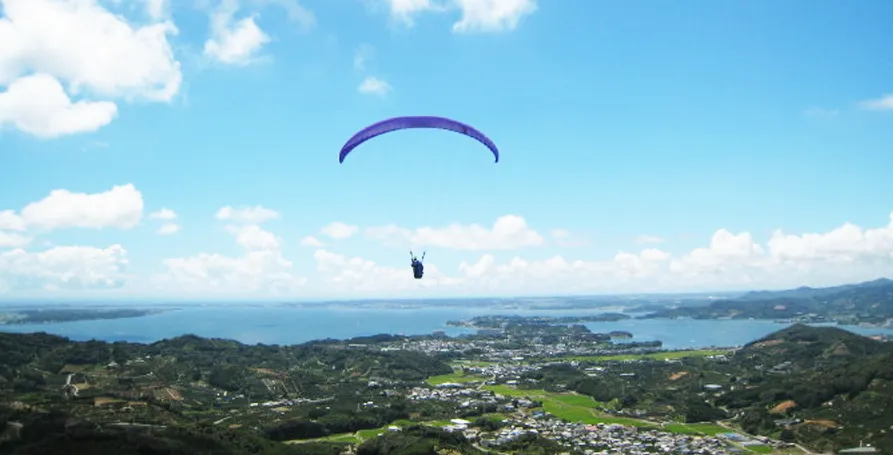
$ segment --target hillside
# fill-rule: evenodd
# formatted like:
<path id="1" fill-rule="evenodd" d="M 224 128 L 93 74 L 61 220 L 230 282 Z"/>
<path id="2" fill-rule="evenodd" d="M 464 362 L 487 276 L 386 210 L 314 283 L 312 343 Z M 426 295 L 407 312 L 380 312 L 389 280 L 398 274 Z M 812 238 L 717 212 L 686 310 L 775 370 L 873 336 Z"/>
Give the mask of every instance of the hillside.
<path id="1" fill-rule="evenodd" d="M 749 344 L 735 354 L 731 363 L 736 370 L 749 373 L 739 382 L 744 386 L 717 398 L 716 405 L 743 411 L 740 418 L 742 426 L 749 431 L 778 434 L 784 438 L 798 440 L 818 448 L 839 448 L 858 445 L 860 441 L 871 442 L 886 451 L 893 451 L 893 434 L 887 432 L 893 427 L 893 379 L 893 345 L 873 340 L 835 328 L 818 328 L 796 325 Z"/>
<path id="2" fill-rule="evenodd" d="M 737 299 L 728 299 L 713 301 L 709 305 L 693 307 L 666 308 L 649 313 L 643 318 L 666 318 L 689 317 L 699 319 L 719 319 L 723 318 L 742 319 L 790 319 L 801 322 L 825 322 L 882 324 L 893 317 L 893 280 L 881 279 L 863 283 L 820 289 L 802 288 L 786 291 L 762 291 L 749 293 Z"/>
<path id="3" fill-rule="evenodd" d="M 206 339 L 189 335 L 150 344 L 90 342 L 75 342 L 54 335 L 0 333 L 0 454 L 63 453 L 127 454 L 134 445 L 143 453 L 194 453 L 197 447 L 209 454 L 286 453 L 311 453 L 312 444 L 299 450 L 272 441 L 264 435 L 276 432 L 280 420 L 299 421 L 313 417 L 318 435 L 375 428 L 409 416 L 400 399 L 382 399 L 380 391 L 369 387 L 370 380 L 386 384 L 419 384 L 429 377 L 452 372 L 451 367 L 433 357 L 419 352 L 374 350 L 356 346 L 353 340 L 316 342 L 293 346 L 245 345 L 232 340 Z M 287 407 L 271 413 L 267 408 L 251 407 L 258 402 L 287 403 Z M 323 444 L 319 453 L 334 455 L 341 450 Z M 358 403 L 374 400 L 382 405 L 358 410 Z M 214 426 L 225 420 L 228 425 Z"/>
<path id="4" fill-rule="evenodd" d="M 762 364 L 789 362 L 797 369 L 811 369 L 820 366 L 844 366 L 853 362 L 857 362 L 871 356 L 881 354 L 890 350 L 890 345 L 835 327 L 812 327 L 801 324 L 795 324 L 787 328 L 773 333 L 747 344 L 735 353 L 734 360 L 742 366 L 751 366 L 746 360 L 751 359 Z"/>
<path id="5" fill-rule="evenodd" d="M 893 344 L 878 341 L 837 328 L 817 327 L 796 324 L 755 341 L 736 351 L 675 359 L 658 355 L 620 358 L 614 361 L 580 359 L 580 365 L 557 364 L 546 365 L 525 375 L 531 389 L 540 388 L 553 391 L 570 390 L 592 397 L 601 409 L 618 416 L 682 421 L 690 423 L 724 420 L 749 432 L 801 444 L 820 452 L 858 446 L 860 441 L 875 445 L 887 452 L 893 452 L 893 414 L 888 411 L 893 408 Z"/>

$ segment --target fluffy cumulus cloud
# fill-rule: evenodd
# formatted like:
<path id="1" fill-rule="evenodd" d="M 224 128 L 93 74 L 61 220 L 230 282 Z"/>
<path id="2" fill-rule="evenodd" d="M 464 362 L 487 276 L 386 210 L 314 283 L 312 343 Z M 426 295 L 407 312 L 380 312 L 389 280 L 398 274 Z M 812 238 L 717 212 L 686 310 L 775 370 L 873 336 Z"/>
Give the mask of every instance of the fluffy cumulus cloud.
<path id="1" fill-rule="evenodd" d="M 870 110 L 887 111 L 893 111 L 893 94 L 889 94 L 879 98 L 864 101 L 859 105 L 864 109 Z"/>
<path id="2" fill-rule="evenodd" d="M 488 250 L 505 250 L 544 245 L 545 239 L 538 232 L 528 227 L 524 218 L 516 215 L 507 215 L 498 218 L 490 228 L 474 224 L 469 225 L 453 224 L 442 228 L 424 227 L 413 229 L 404 228 L 394 225 L 372 227 L 365 229 L 365 235 L 371 238 L 380 240 L 387 244 L 395 246 L 426 247 L 473 251 Z"/>
<path id="3" fill-rule="evenodd" d="M 229 65 L 245 65 L 258 61 L 259 55 L 263 47 L 272 41 L 272 37 L 267 34 L 257 23 L 258 13 L 249 13 L 238 16 L 242 7 L 239 0 L 221 0 L 210 14 L 210 37 L 205 41 L 204 48 L 205 55 L 221 63 Z M 315 24 L 315 18 L 312 13 L 295 0 L 254 0 L 251 4 L 259 6 L 266 4 L 281 7 L 285 12 L 287 17 L 301 28 L 307 30 Z"/>
<path id="4" fill-rule="evenodd" d="M 536 0 L 448 0 L 444 1 L 428 0 L 385 0 L 392 18 L 411 27 L 414 23 L 414 17 L 425 12 L 445 12 L 459 10 L 461 15 L 459 20 L 452 25 L 453 32 L 461 33 L 468 32 L 493 32 L 515 30 L 523 18 L 535 12 L 538 8 Z"/>
<path id="5" fill-rule="evenodd" d="M 343 255 L 322 249 L 317 249 L 314 256 L 321 282 L 317 284 L 334 293 L 378 292 L 384 291 L 396 293 L 416 290 L 420 288 L 433 288 L 445 286 L 455 286 L 461 283 L 459 279 L 449 277 L 440 272 L 436 264 L 428 262 L 425 266 L 425 279 L 416 281 L 406 267 L 382 266 L 371 260 Z"/>
<path id="6" fill-rule="evenodd" d="M 317 248 L 321 248 L 326 245 L 317 238 L 313 236 L 305 236 L 301 241 L 301 246 Z"/>
<path id="7" fill-rule="evenodd" d="M 461 261 L 453 274 L 438 274 L 425 285 L 439 288 L 444 292 L 473 294 L 576 293 L 669 291 L 698 291 L 832 285 L 893 275 L 893 212 L 884 227 L 866 229 L 847 223 L 829 232 L 794 235 L 777 231 L 762 246 L 747 232 L 734 233 L 724 229 L 717 230 L 706 246 L 681 254 L 674 254 L 658 248 L 647 247 L 636 252 L 618 251 L 611 259 L 597 260 L 573 259 L 556 255 L 537 260 L 526 259 L 519 255 L 510 256 L 499 262 L 494 253 L 485 252 L 478 258 Z M 350 258 L 320 249 L 315 256 L 319 268 L 333 282 L 365 292 L 396 292 L 413 287 L 413 280 L 406 270 L 378 265 L 372 261 L 356 257 Z M 440 241 L 439 247 L 446 248 L 493 250 L 526 244 L 518 238 L 534 239 L 533 234 L 517 236 L 511 241 L 496 236 L 497 229 L 471 228 L 457 225 L 442 229 L 375 228 L 374 237 L 383 234 L 400 236 L 402 241 L 415 236 L 425 235 L 429 245 Z M 500 232 L 523 232 L 528 228 L 516 218 L 512 225 L 525 227 Z M 540 245 L 541 241 L 533 241 L 530 246 Z M 478 247 L 486 241 L 490 247 Z"/>
<path id="8" fill-rule="evenodd" d="M 333 239 L 345 239 L 351 237 L 359 231 L 359 226 L 351 225 L 341 222 L 334 222 L 327 225 L 320 230 L 325 235 Z"/>
<path id="9" fill-rule="evenodd" d="M 383 98 L 394 89 L 388 82 L 378 77 L 371 75 L 366 75 L 357 88 L 358 92 L 365 95 L 373 95 Z M 354 68 L 362 72 L 366 72 L 368 63 L 375 56 L 375 50 L 370 44 L 361 44 L 355 51 L 353 63 Z"/>
<path id="10" fill-rule="evenodd" d="M 29 134 L 45 138 L 94 131 L 110 123 L 118 113 L 117 102 L 135 100 L 154 102 L 169 102 L 179 91 L 182 79 L 180 63 L 174 58 L 169 39 L 179 32 L 172 22 L 164 20 L 138 25 L 108 10 L 98 0 L 0 0 L 0 93 L 0 127 L 10 126 Z"/>
<path id="11" fill-rule="evenodd" d="M 236 208 L 231 206 L 226 206 L 219 209 L 216 213 L 215 217 L 219 220 L 250 224 L 261 224 L 268 221 L 275 220 L 280 218 L 280 213 L 259 205 L 254 207 L 246 206 Z"/>
<path id="12" fill-rule="evenodd" d="M 374 95 L 381 97 L 383 97 L 389 93 L 392 89 L 391 85 L 383 80 L 373 76 L 367 76 L 358 87 L 358 91 L 363 94 Z"/>
<path id="13" fill-rule="evenodd" d="M 135 227 L 141 220 L 144 206 L 142 194 L 132 183 L 113 187 L 107 191 L 89 194 L 60 189 L 51 191 L 49 195 L 38 201 L 27 205 L 21 210 L 20 219 L 28 229 L 43 230 L 50 230 L 68 228 L 90 228 L 95 229 L 110 228 L 129 229 Z"/>
<path id="14" fill-rule="evenodd" d="M 454 224 L 445 226 L 408 228 L 394 225 L 363 228 L 338 221 L 319 228 L 321 234 L 337 242 L 361 233 L 388 248 L 425 247 L 441 250 L 426 263 L 425 279 L 414 280 L 406 263 L 383 262 L 338 250 L 338 242 L 327 245 L 314 236 L 298 237 L 290 230 L 281 235 L 263 224 L 281 218 L 279 212 L 263 206 L 224 206 L 216 212 L 218 227 L 242 253 L 233 255 L 210 252 L 158 260 L 163 272 L 136 280 L 128 271 L 128 251 L 119 243 L 103 246 L 72 245 L 38 248 L 40 237 L 62 229 L 134 229 L 141 223 L 143 207 L 142 194 L 130 183 L 90 194 L 58 189 L 20 209 L 0 209 L 0 292 L 97 290 L 101 289 L 148 290 L 168 295 L 230 296 L 239 295 L 306 295 L 356 297 L 403 295 L 546 294 L 721 290 L 831 285 L 893 276 L 893 212 L 880 227 L 864 228 L 847 222 L 829 232 L 794 234 L 778 230 L 762 242 L 749 233 L 718 229 L 702 246 L 689 251 L 671 252 L 672 245 L 653 246 L 657 238 L 639 237 L 640 248 L 618 250 L 603 259 L 584 258 L 587 248 L 577 247 L 570 253 L 554 248 L 577 238 L 573 231 L 554 227 L 544 236 L 518 215 L 501 215 L 491 226 Z M 155 228 L 177 221 L 179 215 L 167 207 L 148 214 Z M 284 249 L 291 240 L 309 248 Z M 306 264 L 300 273 L 293 260 Z M 391 261 L 395 256 L 388 253 L 381 255 Z M 291 259 L 284 252 L 293 251 Z"/>
<path id="15" fill-rule="evenodd" d="M 126 249 L 120 244 L 103 247 L 77 245 L 51 247 L 41 251 L 30 250 L 36 237 L 64 229 L 117 229 L 128 230 L 137 226 L 142 218 L 143 206 L 142 194 L 131 183 L 95 193 L 81 193 L 62 189 L 54 190 L 38 201 L 28 204 L 18 212 L 12 209 L 0 210 L 0 291 L 42 291 L 120 288 L 126 284 L 128 259 Z"/>
<path id="16" fill-rule="evenodd" d="M 175 4 L 169 0 L 141 0 L 134 2 L 122 0 L 0 0 L 0 128 L 12 128 L 33 136 L 48 139 L 74 134 L 95 132 L 108 125 L 119 115 L 121 102 L 171 102 L 179 92 L 183 81 L 180 62 L 174 53 L 172 42 L 179 34 L 171 9 Z M 256 22 L 257 12 L 268 6 L 275 8 L 300 29 L 309 29 L 315 22 L 314 15 L 296 0 L 208 0 L 210 25 L 208 38 L 204 44 L 205 56 L 227 65 L 244 65 L 258 60 L 262 47 L 273 40 Z"/>
<path id="17" fill-rule="evenodd" d="M 0 291 L 29 291 L 40 290 L 44 291 L 97 289 L 122 287 L 127 281 L 126 270 L 128 262 L 126 250 L 120 245 L 113 245 L 106 248 L 100 248 L 81 246 L 65 246 L 52 248 L 41 252 L 29 252 L 22 249 L 0 252 Z"/>
<path id="18" fill-rule="evenodd" d="M 149 217 L 156 220 L 160 220 L 163 222 L 157 230 L 158 235 L 171 235 L 181 231 L 181 226 L 173 221 L 177 219 L 176 212 L 167 208 L 163 208 L 155 212 L 151 213 Z"/>
<path id="19" fill-rule="evenodd" d="M 271 293 L 294 293 L 306 283 L 307 279 L 293 273 L 293 263 L 284 257 L 281 250 L 284 239 L 262 228 L 261 223 L 279 218 L 279 213 L 261 206 L 237 208 L 227 206 L 218 210 L 216 216 L 218 220 L 236 223 L 223 226 L 233 237 L 234 242 L 244 251 L 241 256 L 235 257 L 214 253 L 201 253 L 193 256 L 167 259 L 163 261 L 165 272 L 152 280 L 156 291 L 184 294 L 221 295 Z"/>
<path id="20" fill-rule="evenodd" d="M 169 13 L 169 6 L 170 8 L 169 0 L 146 0 L 146 11 L 149 17 L 155 20 L 159 20 L 163 19 L 167 17 Z"/>
<path id="21" fill-rule="evenodd" d="M 535 12 L 537 8 L 536 0 L 456 0 L 462 12 L 461 19 L 453 25 L 453 30 L 457 32 L 464 32 L 481 31 L 486 32 L 506 30 L 515 30 L 522 18 Z"/>
<path id="22" fill-rule="evenodd" d="M 250 63 L 256 58 L 257 54 L 266 43 L 270 42 L 270 37 L 256 24 L 254 16 L 248 16 L 237 19 L 236 14 L 239 8 L 238 0 L 223 0 L 217 8 L 211 15 L 210 21 L 211 37 L 205 42 L 204 50 L 205 55 L 225 64 L 244 65 Z"/>

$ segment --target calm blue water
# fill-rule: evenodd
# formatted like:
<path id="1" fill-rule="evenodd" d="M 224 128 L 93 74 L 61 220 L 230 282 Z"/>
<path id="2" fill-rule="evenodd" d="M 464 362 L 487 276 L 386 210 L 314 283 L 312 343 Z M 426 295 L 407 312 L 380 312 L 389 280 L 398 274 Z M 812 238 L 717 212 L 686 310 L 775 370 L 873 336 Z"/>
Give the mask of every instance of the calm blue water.
<path id="1" fill-rule="evenodd" d="M 355 309 L 207 306 L 185 308 L 147 317 L 126 319 L 81 321 L 64 323 L 0 326 L 0 330 L 12 332 L 46 332 L 65 336 L 75 340 L 90 340 L 149 342 L 188 334 L 210 337 L 234 339 L 244 343 L 293 344 L 324 338 L 346 338 L 384 333 L 401 334 L 428 334 L 436 330 L 442 330 L 451 335 L 471 332 L 467 329 L 444 326 L 448 320 L 463 319 L 486 314 L 549 315 L 578 315 L 595 313 L 580 310 L 566 311 L 524 310 L 502 311 L 482 308 Z M 624 330 L 633 333 L 635 341 L 662 340 L 666 349 L 741 345 L 788 326 L 770 321 L 742 320 L 633 320 L 586 324 L 594 332 Z M 848 330 L 863 334 L 893 334 L 893 329 L 844 327 Z"/>

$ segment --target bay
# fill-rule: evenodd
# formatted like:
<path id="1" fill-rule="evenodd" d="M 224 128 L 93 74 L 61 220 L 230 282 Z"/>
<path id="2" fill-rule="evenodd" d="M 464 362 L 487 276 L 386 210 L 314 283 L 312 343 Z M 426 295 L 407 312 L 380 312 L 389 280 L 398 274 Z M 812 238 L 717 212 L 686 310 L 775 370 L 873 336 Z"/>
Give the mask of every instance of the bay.
<path id="1" fill-rule="evenodd" d="M 484 307 L 424 307 L 405 309 L 356 308 L 347 307 L 295 308 L 269 306 L 222 306 L 207 305 L 187 307 L 140 318 L 93 320 L 56 323 L 0 326 L 0 331 L 25 333 L 32 332 L 45 332 L 64 336 L 74 340 L 130 341 L 147 343 L 188 334 L 206 337 L 233 339 L 248 344 L 296 344 L 318 339 L 331 338 L 340 339 L 385 333 L 410 335 L 429 334 L 440 329 L 453 336 L 474 331 L 470 329 L 445 326 L 447 321 L 467 319 L 480 315 L 495 314 L 533 316 L 569 316 L 601 313 L 605 310 L 503 310 Z M 593 332 L 628 331 L 634 335 L 633 341 L 661 340 L 665 349 L 700 348 L 714 346 L 738 346 L 784 328 L 791 324 L 761 320 L 698 320 L 631 319 L 615 322 L 586 323 Z M 840 326 L 848 330 L 865 335 L 881 334 L 892 335 L 893 330 L 886 328 Z"/>

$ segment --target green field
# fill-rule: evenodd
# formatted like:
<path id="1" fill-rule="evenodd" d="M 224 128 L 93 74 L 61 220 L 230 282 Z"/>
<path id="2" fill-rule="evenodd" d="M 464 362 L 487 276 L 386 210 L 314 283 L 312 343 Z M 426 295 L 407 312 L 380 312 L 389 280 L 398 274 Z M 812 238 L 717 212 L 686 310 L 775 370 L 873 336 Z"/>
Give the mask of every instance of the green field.
<path id="1" fill-rule="evenodd" d="M 682 351 L 667 351 L 642 354 L 609 355 L 601 356 L 581 356 L 561 357 L 564 359 L 573 361 L 588 362 L 620 361 L 639 360 L 647 359 L 654 360 L 667 360 L 678 359 L 688 357 L 704 357 L 718 355 L 728 354 L 729 350 L 684 350 Z"/>
<path id="2" fill-rule="evenodd" d="M 360 430 L 354 433 L 346 433 L 331 435 L 326 437 L 311 439 L 305 439 L 286 441 L 287 444 L 296 444 L 312 442 L 334 442 L 358 444 L 368 439 L 374 438 L 388 431 L 388 427 L 392 426 L 405 427 L 415 425 L 425 425 L 439 427 L 450 425 L 450 421 L 440 421 L 418 422 L 407 420 L 398 420 L 388 425 L 378 428 Z M 496 414 L 489 415 L 490 416 L 503 416 Z"/>
<path id="3" fill-rule="evenodd" d="M 485 380 L 485 378 L 479 376 L 466 374 L 458 372 L 454 372 L 454 373 L 429 377 L 426 382 L 430 385 L 434 386 L 446 383 L 465 383 Z"/>
<path id="4" fill-rule="evenodd" d="M 710 436 L 714 436 L 718 434 L 731 432 L 733 430 L 730 430 L 721 426 L 713 424 L 694 424 L 672 423 L 668 423 L 663 426 L 664 429 L 675 433 L 688 434 L 702 434 Z"/>
<path id="5" fill-rule="evenodd" d="M 553 393 L 542 390 L 522 390 L 503 385 L 485 386 L 485 389 L 501 395 L 516 397 L 527 397 L 543 403 L 543 410 L 563 420 L 588 424 L 616 424 L 646 428 L 662 428 L 666 431 L 683 434 L 699 434 L 712 436 L 729 430 L 714 424 L 695 424 L 669 423 L 662 425 L 656 422 L 633 418 L 612 415 L 604 413 L 599 410 L 600 403 L 587 396 L 576 394 L 563 394 Z"/>

